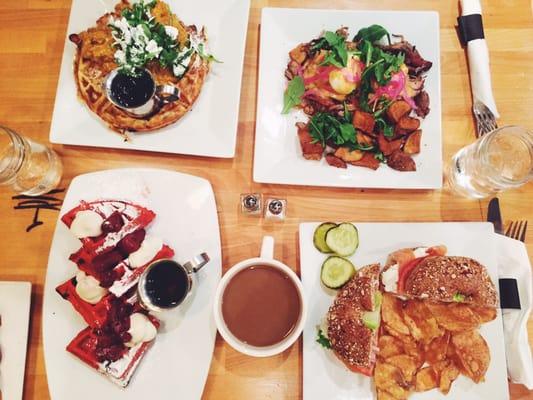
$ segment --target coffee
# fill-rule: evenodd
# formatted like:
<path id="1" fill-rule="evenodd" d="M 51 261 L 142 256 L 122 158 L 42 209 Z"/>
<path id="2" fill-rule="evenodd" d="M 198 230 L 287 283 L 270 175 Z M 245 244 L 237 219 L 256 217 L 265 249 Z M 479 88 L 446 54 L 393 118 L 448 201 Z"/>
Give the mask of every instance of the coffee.
<path id="1" fill-rule="evenodd" d="M 288 275 L 275 267 L 264 265 L 255 265 L 244 269 L 236 274 L 227 285 L 222 296 L 222 315 L 228 329 L 237 339 L 248 344 L 261 347 L 273 345 L 280 342 L 291 333 L 299 321 L 301 310 L 301 301 L 298 290 Z"/>

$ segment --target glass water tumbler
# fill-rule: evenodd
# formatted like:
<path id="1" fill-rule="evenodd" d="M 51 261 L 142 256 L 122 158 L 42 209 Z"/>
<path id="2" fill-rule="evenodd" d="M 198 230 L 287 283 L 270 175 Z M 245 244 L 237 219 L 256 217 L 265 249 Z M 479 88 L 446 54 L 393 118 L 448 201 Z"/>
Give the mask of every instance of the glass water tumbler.
<path id="1" fill-rule="evenodd" d="M 497 129 L 483 136 L 473 143 L 465 147 L 454 155 L 447 169 L 447 182 L 450 189 L 456 193 L 471 198 L 484 198 L 504 190 L 521 186 L 533 178 L 533 132 L 520 126 L 507 126 Z"/>
<path id="2" fill-rule="evenodd" d="M 15 192 L 27 195 L 34 196 L 42 195 L 57 187 L 60 182 L 62 174 L 62 164 L 60 159 L 54 151 L 46 146 L 22 136 L 7 127 L 0 126 L 0 185 L 9 185 Z"/>

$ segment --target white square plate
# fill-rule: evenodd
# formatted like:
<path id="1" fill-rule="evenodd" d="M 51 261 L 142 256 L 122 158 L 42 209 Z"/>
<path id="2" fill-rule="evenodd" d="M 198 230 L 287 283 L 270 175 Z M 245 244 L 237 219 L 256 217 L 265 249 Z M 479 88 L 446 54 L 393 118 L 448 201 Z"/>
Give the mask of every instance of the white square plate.
<path id="1" fill-rule="evenodd" d="M 200 399 L 209 369 L 216 335 L 216 328 L 212 314 L 212 304 L 216 287 L 221 275 L 221 252 L 218 219 L 214 195 L 210 183 L 204 179 L 167 170 L 147 169 L 117 169 L 81 175 L 73 180 L 64 199 L 61 216 L 83 200 L 90 201 L 100 198 L 128 200 L 153 210 L 157 216 L 147 229 L 174 249 L 176 260 L 182 263 L 203 252 L 207 252 L 211 260 L 198 274 L 192 294 L 176 311 L 168 328 L 159 331 L 155 342 L 142 361 L 126 390 L 119 387 L 66 351 L 66 345 L 87 325 L 69 302 L 64 300 L 54 289 L 60 284 L 75 275 L 76 269 L 68 259 L 69 255 L 80 247 L 80 243 L 62 222 L 58 221 L 51 248 L 44 292 L 43 325 L 45 361 L 51 398 L 55 400 L 113 399 L 144 400 L 154 398 Z"/>
<path id="2" fill-rule="evenodd" d="M 265 8 L 262 13 L 261 28 L 260 61 L 254 164 L 254 182 L 320 186 L 386 188 L 408 188 L 415 189 L 440 188 L 442 183 L 441 116 L 439 28 L 439 16 L 437 12 L 367 11 Z M 421 55 L 426 59 L 432 61 L 433 65 L 427 76 L 425 88 L 430 97 L 431 111 L 421 124 L 422 136 L 421 153 L 413 158 L 418 166 L 416 172 L 400 172 L 383 165 L 376 171 L 367 168 L 350 166 L 346 169 L 340 169 L 329 166 L 323 158 L 320 162 L 305 160 L 302 155 L 296 132 L 295 122 L 307 119 L 301 111 L 282 116 L 283 95 L 286 85 L 284 74 L 288 60 L 288 52 L 297 45 L 317 37 L 324 30 L 335 30 L 342 26 L 347 26 L 351 37 L 360 29 L 372 24 L 380 24 L 392 33 L 401 34 L 420 50 Z"/>
<path id="3" fill-rule="evenodd" d="M 319 252 L 313 245 L 313 234 L 318 223 L 305 223 L 300 225 L 299 238 L 302 281 L 307 299 L 308 315 L 304 330 L 303 359 L 303 396 L 305 400 L 346 400 L 351 399 L 370 400 L 375 399 L 372 379 L 349 371 L 333 354 L 316 342 L 317 326 L 322 321 L 334 299 L 333 290 L 329 294 L 320 284 L 320 267 L 327 256 Z M 408 247 L 429 246 L 443 244 L 447 246 L 448 254 L 474 258 L 487 267 L 490 276 L 498 289 L 498 268 L 493 243 L 493 226 L 489 223 L 354 223 L 358 229 L 360 242 L 359 247 L 351 260 L 357 268 L 376 262 L 385 263 L 387 255 L 396 250 Z M 436 390 L 411 394 L 409 400 L 505 400 L 509 398 L 501 314 L 499 309 L 496 319 L 481 326 L 480 332 L 487 342 L 490 349 L 491 361 L 483 383 L 477 384 L 462 375 L 454 382 L 448 395 L 444 395 Z"/>
<path id="4" fill-rule="evenodd" d="M 31 282 L 0 282 L 0 316 L 1 320 L 0 329 L 0 396 L 7 400 L 20 400 L 23 396 L 24 377 L 28 337 L 29 321 L 31 298 Z"/>
<path id="5" fill-rule="evenodd" d="M 212 63 L 210 71 L 199 96 L 192 109 L 182 118 L 175 123 L 163 129 L 147 133 L 129 134 L 132 140 L 125 143 L 123 137 L 112 131 L 78 99 L 73 74 L 73 62 L 76 50 L 75 45 L 68 40 L 68 34 L 80 32 L 96 24 L 96 19 L 113 8 L 117 0 L 73 0 L 65 43 L 50 133 L 50 141 L 54 143 L 115 148 L 230 158 L 234 156 L 235 150 L 238 119 L 241 83 L 249 9 L 249 0 L 201 0 L 189 1 L 167 0 L 173 12 L 186 23 L 206 27 L 210 51 L 223 63 Z"/>

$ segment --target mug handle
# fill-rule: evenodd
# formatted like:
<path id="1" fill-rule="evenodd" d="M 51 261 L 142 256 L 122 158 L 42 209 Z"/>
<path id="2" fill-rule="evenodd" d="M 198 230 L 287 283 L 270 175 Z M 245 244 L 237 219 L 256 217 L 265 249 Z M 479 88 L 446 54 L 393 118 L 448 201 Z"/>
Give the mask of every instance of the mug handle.
<path id="1" fill-rule="evenodd" d="M 205 253 L 201 253 L 193 258 L 193 260 L 186 263 L 185 262 L 184 266 L 188 272 L 189 271 L 196 273 L 198 271 L 207 264 L 210 260 L 209 256 Z"/>
<path id="2" fill-rule="evenodd" d="M 274 238 L 271 236 L 264 236 L 263 238 L 260 255 L 260 258 L 270 259 L 274 259 Z"/>
<path id="3" fill-rule="evenodd" d="M 179 89 L 172 85 L 164 84 L 166 85 L 158 85 L 156 89 L 156 96 L 161 104 L 165 104 L 173 102 L 179 100 L 180 96 L 180 92 Z"/>

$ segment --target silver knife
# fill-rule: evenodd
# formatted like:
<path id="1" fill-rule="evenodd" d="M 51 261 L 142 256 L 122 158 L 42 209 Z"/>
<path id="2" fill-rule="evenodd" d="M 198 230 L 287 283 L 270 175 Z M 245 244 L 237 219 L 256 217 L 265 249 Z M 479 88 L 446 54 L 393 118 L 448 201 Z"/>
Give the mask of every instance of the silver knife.
<path id="1" fill-rule="evenodd" d="M 499 234 L 503 234 L 503 226 L 500 208 L 499 201 L 497 197 L 490 199 L 488 207 L 487 217 L 487 221 L 492 223 L 494 227 L 495 232 Z"/>

